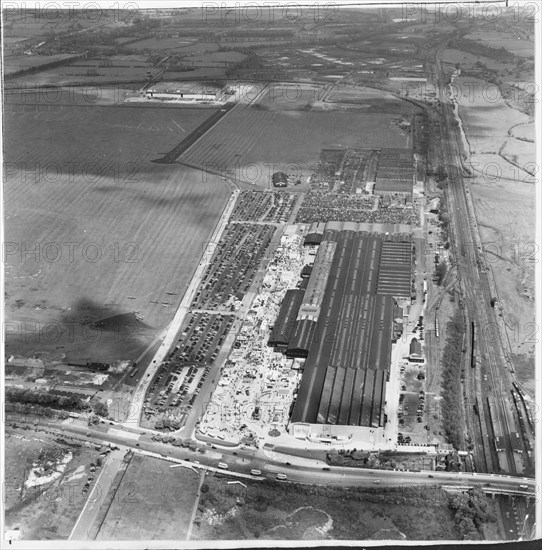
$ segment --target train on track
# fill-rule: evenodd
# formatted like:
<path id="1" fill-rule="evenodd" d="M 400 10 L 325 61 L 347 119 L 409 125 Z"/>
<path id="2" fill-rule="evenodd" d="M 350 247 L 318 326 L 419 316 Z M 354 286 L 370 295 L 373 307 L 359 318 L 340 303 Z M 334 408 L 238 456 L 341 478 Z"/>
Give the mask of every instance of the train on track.
<path id="1" fill-rule="evenodd" d="M 471 356 L 470 358 L 471 368 L 476 368 L 477 346 L 477 327 L 475 322 L 471 322 L 470 330 L 471 350 Z"/>

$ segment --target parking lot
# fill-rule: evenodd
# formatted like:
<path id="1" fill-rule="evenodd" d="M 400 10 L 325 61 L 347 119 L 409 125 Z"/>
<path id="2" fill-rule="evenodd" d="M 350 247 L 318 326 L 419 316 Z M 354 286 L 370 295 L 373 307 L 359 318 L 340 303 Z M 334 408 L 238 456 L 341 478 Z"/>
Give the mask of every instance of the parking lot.
<path id="1" fill-rule="evenodd" d="M 217 246 L 210 264 L 205 273 L 201 284 L 192 303 L 190 308 L 203 309 L 214 309 L 220 307 L 228 307 L 233 311 L 236 305 L 248 290 L 268 246 L 276 230 L 275 226 L 269 225 L 251 225 L 233 222 L 229 224 Z"/>
<path id="2" fill-rule="evenodd" d="M 173 418 L 182 423 L 192 406 L 210 370 L 210 366 L 217 357 L 218 351 L 224 342 L 226 336 L 234 321 L 234 315 L 227 315 L 204 313 L 192 313 L 188 316 L 176 345 L 159 369 L 156 376 L 151 385 L 145 401 L 144 412 L 149 421 L 160 418 L 164 416 Z"/>
<path id="3" fill-rule="evenodd" d="M 282 223 L 287 222 L 293 210 L 297 196 L 299 195 L 285 192 L 242 191 L 239 195 L 236 205 L 231 218 L 232 221 L 252 221 Z"/>
<path id="4" fill-rule="evenodd" d="M 398 418 L 398 436 L 397 441 L 399 445 L 418 444 L 426 444 L 430 438 L 428 415 L 435 413 L 433 394 L 426 394 L 426 371 L 429 367 L 426 362 L 411 362 L 406 359 L 400 363 L 400 388 Z M 412 333 L 422 344 L 424 339 L 424 325 L 423 316 L 420 317 Z"/>
<path id="5" fill-rule="evenodd" d="M 405 197 L 401 195 L 386 195 L 378 197 L 372 195 L 335 194 L 320 192 L 311 192 L 305 198 L 297 214 L 296 223 L 309 223 L 335 221 L 350 221 L 354 222 L 411 224 L 419 227 L 419 218 L 417 209 L 405 203 Z"/>

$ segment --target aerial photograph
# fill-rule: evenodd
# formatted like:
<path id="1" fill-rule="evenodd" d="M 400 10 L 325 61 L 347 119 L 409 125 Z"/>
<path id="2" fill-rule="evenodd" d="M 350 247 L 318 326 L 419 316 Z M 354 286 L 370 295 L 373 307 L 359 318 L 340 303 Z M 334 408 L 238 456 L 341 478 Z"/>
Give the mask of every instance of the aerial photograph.
<path id="1" fill-rule="evenodd" d="M 210 1 L 166 2 L 4 2 L 2 8 L 2 264 L 4 299 L 2 313 L 1 548 L 202 548 L 262 546 L 359 545 L 520 541 L 529 546 L 542 538 L 540 424 L 540 199 L 539 177 L 541 4 L 532 1 L 429 3 Z"/>

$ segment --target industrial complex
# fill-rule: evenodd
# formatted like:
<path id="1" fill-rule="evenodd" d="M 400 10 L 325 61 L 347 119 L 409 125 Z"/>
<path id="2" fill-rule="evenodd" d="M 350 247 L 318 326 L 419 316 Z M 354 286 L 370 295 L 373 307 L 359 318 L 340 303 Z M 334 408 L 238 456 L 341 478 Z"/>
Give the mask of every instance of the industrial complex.
<path id="1" fill-rule="evenodd" d="M 474 5 L 468 17 L 440 18 L 437 5 L 418 10 L 348 6 L 301 6 L 280 2 L 264 11 L 252 2 L 221 6 L 83 11 L 96 17 L 72 19 L 80 10 L 54 10 L 58 21 L 40 24 L 40 9 L 2 9 L 6 41 L 3 118 L 11 139 L 6 141 L 6 243 L 5 341 L 6 533 L 9 545 L 39 540 L 184 540 L 192 546 L 212 540 L 486 540 L 534 538 L 537 485 L 535 372 L 536 340 L 534 222 L 536 93 L 532 90 L 536 61 L 531 9 L 504 6 L 490 17 Z M 52 237 L 71 249 L 51 259 Z M 490 158 L 493 170 L 475 169 Z"/>
<path id="2" fill-rule="evenodd" d="M 313 269 L 297 316 L 295 329 L 286 351 L 287 356 L 305 354 L 306 358 L 300 387 L 291 418 L 291 433 L 297 436 L 305 432 L 311 433 L 317 430 L 328 435 L 349 435 L 355 432 L 352 427 L 383 427 L 386 421 L 383 411 L 386 385 L 388 378 L 392 343 L 395 339 L 393 319 L 404 316 L 401 307 L 410 304 L 411 249 L 409 228 L 398 226 L 383 226 L 376 230 L 368 224 L 342 223 L 329 222 L 326 226 Z M 326 425 L 326 430 L 319 430 L 318 424 Z M 308 313 L 305 304 L 314 307 Z"/>

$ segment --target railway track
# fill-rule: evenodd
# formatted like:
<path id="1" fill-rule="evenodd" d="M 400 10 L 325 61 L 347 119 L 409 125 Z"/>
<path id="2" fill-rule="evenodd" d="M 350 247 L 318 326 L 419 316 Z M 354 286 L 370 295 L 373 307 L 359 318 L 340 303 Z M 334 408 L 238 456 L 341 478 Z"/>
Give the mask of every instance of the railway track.
<path id="1" fill-rule="evenodd" d="M 483 446 L 486 466 L 508 473 L 521 473 L 515 465 L 520 463 L 513 452 L 509 432 L 516 432 L 516 421 L 509 406 L 508 397 L 512 384 L 494 311 L 488 311 L 491 298 L 491 291 L 484 265 L 483 254 L 475 217 L 467 201 L 467 191 L 462 174 L 462 159 L 453 122 L 454 114 L 450 101 L 445 92 L 446 82 L 437 51 L 436 65 L 442 110 L 443 138 L 444 146 L 442 150 L 443 159 L 448 171 L 448 184 L 446 190 L 450 215 L 452 219 L 451 232 L 452 242 L 458 267 L 458 280 L 466 304 L 467 318 L 478 324 L 479 330 L 476 353 L 480 354 L 479 361 L 469 376 L 471 380 L 469 391 L 477 384 L 476 396 L 495 396 L 495 401 L 492 416 L 485 404 L 478 409 L 481 413 L 479 430 L 486 433 L 477 434 L 476 441 Z M 502 437 L 501 442 L 504 448 L 495 461 L 495 452 L 491 450 L 492 443 L 486 434 L 493 433 Z M 489 455 L 492 455 L 491 465 L 487 464 Z"/>

